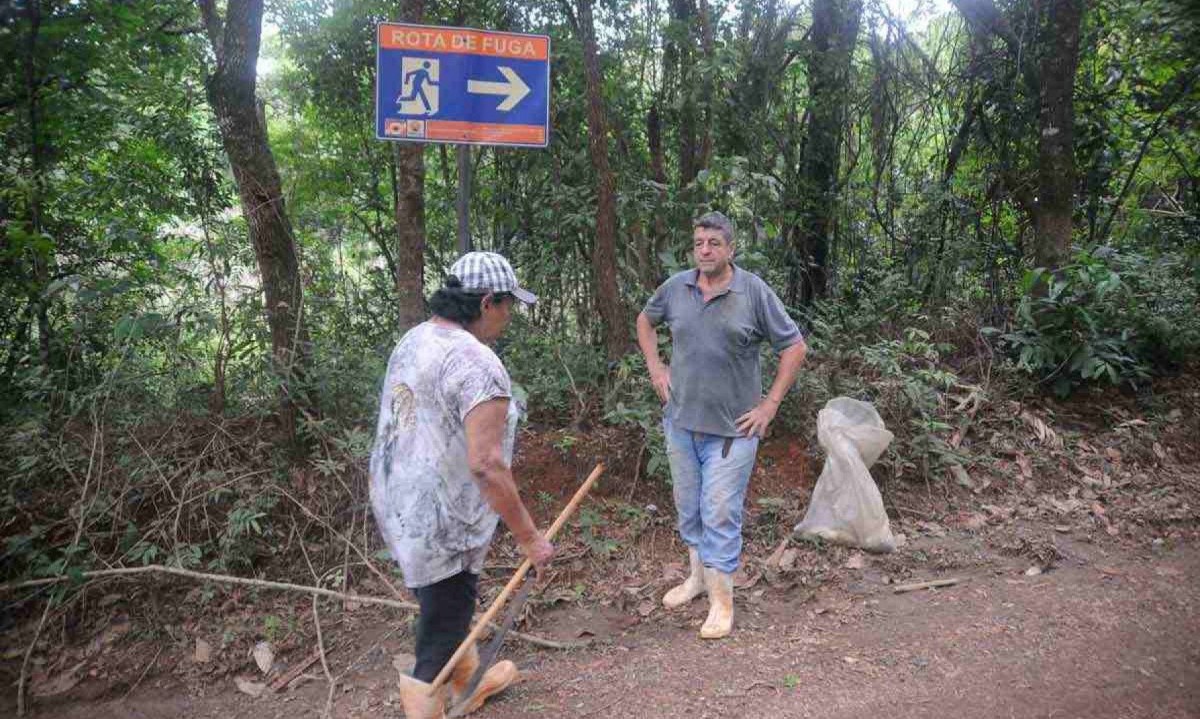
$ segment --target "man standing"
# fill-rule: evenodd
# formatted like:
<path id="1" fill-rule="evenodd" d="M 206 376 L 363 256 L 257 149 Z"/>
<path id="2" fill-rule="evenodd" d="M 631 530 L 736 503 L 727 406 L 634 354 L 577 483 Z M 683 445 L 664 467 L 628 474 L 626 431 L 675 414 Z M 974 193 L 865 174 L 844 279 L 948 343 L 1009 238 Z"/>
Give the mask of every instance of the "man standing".
<path id="1" fill-rule="evenodd" d="M 701 594 L 709 594 L 710 610 L 700 632 L 703 638 L 723 638 L 731 632 L 733 613 L 732 575 L 738 567 L 742 545 L 741 527 L 744 500 L 759 443 L 793 381 L 807 351 L 803 336 L 777 296 L 761 278 L 733 264 L 735 248 L 733 224 L 723 213 L 709 212 L 694 221 L 693 246 L 696 269 L 677 273 L 660 286 L 637 318 L 638 339 L 655 390 L 665 405 L 663 421 L 680 534 L 689 551 L 690 575 L 662 598 L 667 609 L 682 606 Z M 766 339 L 780 355 L 780 369 L 768 393 L 763 397 L 759 345 Z M 655 325 L 666 322 L 672 336 L 672 358 L 669 368 L 658 355 Z"/>

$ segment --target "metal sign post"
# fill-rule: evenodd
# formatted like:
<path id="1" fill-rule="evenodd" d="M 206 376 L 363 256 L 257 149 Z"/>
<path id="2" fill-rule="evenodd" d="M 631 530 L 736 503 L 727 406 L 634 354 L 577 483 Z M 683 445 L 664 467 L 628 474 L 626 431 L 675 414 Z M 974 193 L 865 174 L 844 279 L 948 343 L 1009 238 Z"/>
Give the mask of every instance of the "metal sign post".
<path id="1" fill-rule="evenodd" d="M 469 225 L 469 208 L 471 193 L 471 170 L 470 145 L 460 144 L 456 146 L 457 152 L 458 188 L 456 205 L 458 249 L 460 254 L 464 254 L 472 250 Z"/>

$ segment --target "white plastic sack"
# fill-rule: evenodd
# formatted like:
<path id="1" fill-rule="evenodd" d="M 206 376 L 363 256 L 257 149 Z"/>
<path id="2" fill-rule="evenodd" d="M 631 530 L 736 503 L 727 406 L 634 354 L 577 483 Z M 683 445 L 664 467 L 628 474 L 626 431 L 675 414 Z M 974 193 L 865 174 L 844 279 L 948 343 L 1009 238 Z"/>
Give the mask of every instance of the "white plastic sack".
<path id="1" fill-rule="evenodd" d="M 873 552 L 892 552 L 896 547 L 879 490 L 868 471 L 894 438 L 886 428 L 880 416 L 871 404 L 845 397 L 829 400 L 818 416 L 818 440 L 828 456 L 813 492 L 805 517 L 794 529 L 796 537 L 818 537 L 834 543 L 856 546 Z"/>

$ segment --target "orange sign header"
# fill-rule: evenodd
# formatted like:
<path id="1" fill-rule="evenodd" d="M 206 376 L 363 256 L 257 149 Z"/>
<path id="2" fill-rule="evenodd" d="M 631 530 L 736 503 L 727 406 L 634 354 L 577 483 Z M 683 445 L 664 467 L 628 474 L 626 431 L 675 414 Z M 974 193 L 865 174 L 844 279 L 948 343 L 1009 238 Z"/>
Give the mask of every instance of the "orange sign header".
<path id="1" fill-rule="evenodd" d="M 378 28 L 379 47 L 386 49 L 468 54 L 532 60 L 548 60 L 549 38 L 545 36 L 507 33 L 466 29 L 387 23 L 379 23 Z"/>

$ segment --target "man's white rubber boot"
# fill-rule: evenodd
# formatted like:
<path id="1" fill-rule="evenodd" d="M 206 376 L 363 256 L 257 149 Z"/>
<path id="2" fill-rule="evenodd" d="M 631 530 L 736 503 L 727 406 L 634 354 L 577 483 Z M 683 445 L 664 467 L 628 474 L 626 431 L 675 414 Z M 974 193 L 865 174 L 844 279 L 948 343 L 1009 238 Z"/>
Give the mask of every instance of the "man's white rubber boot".
<path id="1" fill-rule="evenodd" d="M 406 719 L 445 719 L 445 706 L 446 688 L 444 684 L 433 696 L 429 695 L 430 684 L 419 680 L 401 671 L 399 678 L 399 692 Z"/>
<path id="2" fill-rule="evenodd" d="M 463 695 L 479 664 L 479 657 L 477 649 L 473 644 L 452 671 L 450 682 L 454 696 L 452 704 L 459 715 L 469 714 L 479 709 L 488 698 L 502 691 L 516 681 L 519 673 L 515 664 L 509 660 L 501 660 L 486 670 L 475 690 L 469 698 Z"/>
<path id="3" fill-rule="evenodd" d="M 664 596 L 662 602 L 667 609 L 674 609 L 687 604 L 700 595 L 704 594 L 706 590 L 704 576 L 705 569 L 702 564 L 697 549 L 689 547 L 690 574 L 685 581 L 667 592 Z"/>
<path id="4" fill-rule="evenodd" d="M 723 573 L 718 570 L 706 567 L 703 571 L 710 602 L 710 609 L 706 620 L 701 629 L 700 636 L 705 639 L 717 639 L 725 637 L 731 633 L 733 614 L 733 596 L 732 575 Z"/>

